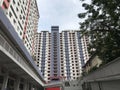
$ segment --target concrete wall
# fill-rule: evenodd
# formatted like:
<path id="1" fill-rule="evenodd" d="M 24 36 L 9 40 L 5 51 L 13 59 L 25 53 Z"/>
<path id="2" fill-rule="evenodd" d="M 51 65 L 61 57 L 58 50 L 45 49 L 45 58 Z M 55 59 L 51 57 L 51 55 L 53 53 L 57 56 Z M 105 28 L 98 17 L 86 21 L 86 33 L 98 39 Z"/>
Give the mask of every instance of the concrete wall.
<path id="1" fill-rule="evenodd" d="M 83 78 L 81 82 L 83 87 L 83 90 L 120 90 L 120 67 L 119 69 L 120 63 L 120 58 L 118 58 L 113 61 L 101 67 L 95 71 L 91 73 L 84 77 Z"/>
<path id="2" fill-rule="evenodd" d="M 90 82 L 89 85 L 89 87 L 87 83 L 85 84 L 87 84 L 85 89 L 82 90 L 120 90 L 120 80 L 110 80 L 112 81 L 108 81 L 94 82 Z"/>
<path id="3" fill-rule="evenodd" d="M 66 86 L 65 83 L 66 82 L 67 82 L 66 80 L 63 84 L 63 89 L 66 90 L 82 90 L 82 88 L 80 82 L 76 80 L 72 81 L 68 81 L 69 85 L 70 86 Z"/>
<path id="4" fill-rule="evenodd" d="M 101 85 L 102 90 L 120 90 L 120 80 L 116 80 L 114 81 L 110 81 L 102 82 Z"/>

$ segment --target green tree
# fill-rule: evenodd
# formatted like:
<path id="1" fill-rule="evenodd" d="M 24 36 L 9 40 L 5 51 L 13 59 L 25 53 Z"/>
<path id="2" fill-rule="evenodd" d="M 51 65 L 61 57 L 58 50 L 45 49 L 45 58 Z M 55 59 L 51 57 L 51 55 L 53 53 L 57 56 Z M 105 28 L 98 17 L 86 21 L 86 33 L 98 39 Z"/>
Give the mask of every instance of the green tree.
<path id="1" fill-rule="evenodd" d="M 83 34 L 85 34 L 89 35 L 91 39 L 91 43 L 89 45 L 89 52 L 92 56 L 95 52 L 103 61 L 104 59 L 104 62 L 108 62 L 120 56 L 120 0 L 91 0 L 91 3 L 89 4 L 85 3 L 86 0 L 79 0 L 83 3 L 82 6 L 84 7 L 85 11 L 86 12 L 78 14 L 79 18 L 84 19 L 85 19 L 84 22 L 80 22 L 80 29 L 82 30 Z"/>

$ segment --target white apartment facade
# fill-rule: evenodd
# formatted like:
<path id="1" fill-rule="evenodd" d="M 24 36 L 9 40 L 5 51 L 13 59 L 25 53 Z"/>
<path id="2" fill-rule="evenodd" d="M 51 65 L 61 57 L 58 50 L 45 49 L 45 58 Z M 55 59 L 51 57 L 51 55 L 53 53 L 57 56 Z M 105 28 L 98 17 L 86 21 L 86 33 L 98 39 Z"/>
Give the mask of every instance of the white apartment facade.
<path id="1" fill-rule="evenodd" d="M 33 55 L 35 51 L 34 49 L 35 47 L 35 36 L 34 36 L 37 31 L 38 20 L 39 18 L 39 14 L 37 5 L 36 0 L 0 0 L 0 5 L 1 7 L 4 11 L 5 15 L 6 15 L 13 26 L 15 30 L 18 34 L 18 36 L 22 39 L 25 46 L 30 54 Z"/>
<path id="2" fill-rule="evenodd" d="M 67 31 L 62 31 L 60 34 L 60 47 L 61 55 L 60 53 L 61 57 L 60 55 L 61 59 L 61 76 L 65 76 L 65 80 L 73 80 L 78 79 L 81 75 L 82 71 L 82 67 L 89 58 L 89 56 L 87 48 L 88 38 L 85 37 L 87 36 L 83 36 L 81 39 L 81 34 L 79 30 L 78 31 L 76 30 L 69 30 Z"/>
<path id="3" fill-rule="evenodd" d="M 47 31 L 41 31 L 41 33 L 36 34 L 37 41 L 36 48 L 37 51 L 35 55 L 36 59 L 35 62 L 39 68 L 39 69 L 42 73 L 44 77 L 44 78 L 47 82 L 57 80 L 74 80 L 78 79 L 81 75 L 82 71 L 82 67 L 86 62 L 89 58 L 89 56 L 87 48 L 89 40 L 87 36 L 83 36 L 81 39 L 81 32 L 76 30 L 69 30 L 63 31 L 57 35 L 55 40 L 59 40 L 59 43 L 55 44 L 54 44 L 52 39 L 55 39 L 53 38 L 52 38 L 54 34 L 50 34 L 54 32 L 53 31 L 51 28 L 51 33 Z M 53 52 L 55 52 L 53 48 L 53 47 L 56 48 L 56 45 L 59 52 L 56 52 L 58 57 L 59 57 L 59 61 L 58 59 L 55 61 Z M 56 31 L 59 32 L 59 30 Z M 51 58 L 52 57 L 54 58 Z M 58 67 L 55 67 L 56 66 Z"/>
<path id="4" fill-rule="evenodd" d="M 36 36 L 36 47 L 35 60 L 36 58 L 35 62 L 41 72 L 41 73 L 44 77 L 45 80 L 48 81 L 48 78 L 50 80 L 49 76 L 50 78 L 50 54 L 51 56 L 50 50 L 50 46 L 51 46 L 50 42 L 51 38 L 50 40 L 51 34 L 47 31 L 42 31 L 41 33 L 37 33 Z"/>

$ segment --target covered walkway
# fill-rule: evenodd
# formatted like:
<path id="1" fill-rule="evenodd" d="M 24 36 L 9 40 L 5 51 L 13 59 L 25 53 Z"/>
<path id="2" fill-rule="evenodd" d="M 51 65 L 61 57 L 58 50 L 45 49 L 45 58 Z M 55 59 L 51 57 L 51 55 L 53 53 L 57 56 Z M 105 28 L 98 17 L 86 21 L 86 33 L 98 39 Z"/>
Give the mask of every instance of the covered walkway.
<path id="1" fill-rule="evenodd" d="M 45 82 L 42 77 L 39 71 L 32 58 L 27 51 L 22 41 L 18 36 L 11 24 L 4 13 L 0 7 L 0 90 L 44 90 L 44 88 L 43 87 Z"/>

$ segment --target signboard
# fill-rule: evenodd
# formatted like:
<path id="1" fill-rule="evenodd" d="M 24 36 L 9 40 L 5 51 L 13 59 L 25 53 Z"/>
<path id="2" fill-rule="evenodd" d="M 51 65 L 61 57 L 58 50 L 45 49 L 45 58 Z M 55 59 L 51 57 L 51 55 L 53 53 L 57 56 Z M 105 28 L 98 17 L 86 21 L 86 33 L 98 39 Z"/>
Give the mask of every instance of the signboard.
<path id="1" fill-rule="evenodd" d="M 49 87 L 44 90 L 61 90 L 60 87 Z"/>

